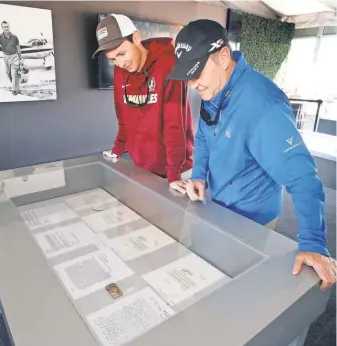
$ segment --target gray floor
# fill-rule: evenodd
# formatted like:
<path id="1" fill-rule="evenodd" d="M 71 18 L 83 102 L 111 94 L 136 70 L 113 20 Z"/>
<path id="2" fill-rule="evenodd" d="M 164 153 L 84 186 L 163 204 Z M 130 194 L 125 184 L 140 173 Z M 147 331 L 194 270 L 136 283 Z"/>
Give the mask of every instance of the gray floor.
<path id="1" fill-rule="evenodd" d="M 336 290 L 333 288 L 326 311 L 311 327 L 308 334 L 305 346 L 336 346 Z M 328 239 L 328 248 L 330 253 L 333 258 L 336 258 L 336 190 L 325 189 L 326 195 L 326 207 L 325 214 L 328 231 L 327 237 Z M 283 211 L 275 230 L 293 239 L 296 237 L 297 224 L 295 214 L 294 214 L 292 201 L 289 195 L 285 192 L 284 196 Z"/>

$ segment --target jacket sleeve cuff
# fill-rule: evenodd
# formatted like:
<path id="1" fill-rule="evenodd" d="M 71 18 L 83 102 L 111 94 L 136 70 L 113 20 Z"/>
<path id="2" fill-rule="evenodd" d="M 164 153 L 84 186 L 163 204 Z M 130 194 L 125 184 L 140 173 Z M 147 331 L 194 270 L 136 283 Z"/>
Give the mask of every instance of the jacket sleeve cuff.
<path id="1" fill-rule="evenodd" d="M 199 171 L 195 169 L 193 169 L 191 179 L 192 180 L 200 179 L 206 182 L 207 180 L 207 174 L 203 172 Z"/>
<path id="2" fill-rule="evenodd" d="M 298 247 L 298 252 L 308 252 L 319 253 L 325 256 L 330 257 L 329 250 L 328 252 L 327 248 L 321 245 L 317 244 L 306 243 L 302 244 L 300 243 Z"/>
<path id="3" fill-rule="evenodd" d="M 167 177 L 169 183 L 176 181 L 182 180 L 181 179 L 181 173 L 180 169 L 179 169 L 175 167 L 166 167 Z"/>
<path id="4" fill-rule="evenodd" d="M 192 174 L 191 180 L 196 180 L 198 179 L 204 181 L 205 185 L 205 189 L 208 189 L 208 185 L 207 176 L 203 174 Z"/>

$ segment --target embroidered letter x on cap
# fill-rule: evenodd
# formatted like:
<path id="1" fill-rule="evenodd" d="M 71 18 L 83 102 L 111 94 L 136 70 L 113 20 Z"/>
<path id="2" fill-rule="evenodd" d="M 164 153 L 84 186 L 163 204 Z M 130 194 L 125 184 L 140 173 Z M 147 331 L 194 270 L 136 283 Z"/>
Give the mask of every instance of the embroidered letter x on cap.
<path id="1" fill-rule="evenodd" d="M 210 55 L 218 51 L 225 46 L 228 46 L 228 38 L 226 29 L 220 23 L 206 19 L 202 19 L 200 20 L 192 21 L 183 28 L 178 34 L 175 41 L 175 65 L 167 78 L 173 80 L 181 80 L 188 81 L 199 77 Z"/>
<path id="2" fill-rule="evenodd" d="M 96 31 L 96 36 L 98 43 L 99 47 L 95 52 L 92 57 L 94 58 L 96 54 L 102 51 L 113 49 L 117 47 L 124 41 L 126 37 L 134 33 L 137 29 L 134 24 L 129 18 L 124 15 L 114 14 L 108 14 L 98 25 Z"/>

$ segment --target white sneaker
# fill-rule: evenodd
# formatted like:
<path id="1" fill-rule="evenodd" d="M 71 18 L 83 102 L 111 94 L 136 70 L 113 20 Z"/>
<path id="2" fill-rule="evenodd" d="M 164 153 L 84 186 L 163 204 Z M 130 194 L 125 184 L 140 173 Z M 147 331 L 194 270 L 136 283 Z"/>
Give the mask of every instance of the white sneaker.
<path id="1" fill-rule="evenodd" d="M 103 155 L 104 155 L 111 158 L 114 156 L 112 155 L 116 155 L 112 153 L 112 150 L 105 150 L 107 151 L 103 151 Z"/>
<path id="2" fill-rule="evenodd" d="M 108 151 L 103 151 L 103 155 L 108 157 L 111 158 L 113 163 L 116 163 L 118 161 L 119 157 L 119 156 L 113 153 L 112 154 L 112 150 L 106 150 Z"/>

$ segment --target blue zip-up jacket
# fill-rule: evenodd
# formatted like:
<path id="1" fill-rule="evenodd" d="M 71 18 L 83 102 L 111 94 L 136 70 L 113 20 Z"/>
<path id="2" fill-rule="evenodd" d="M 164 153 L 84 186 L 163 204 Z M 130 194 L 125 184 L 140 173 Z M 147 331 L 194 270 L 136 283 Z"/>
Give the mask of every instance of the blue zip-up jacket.
<path id="1" fill-rule="evenodd" d="M 229 81 L 213 100 L 204 103 L 205 108 L 214 120 L 222 95 L 227 91 L 228 95 L 222 105 L 219 125 L 208 126 L 201 118 L 196 135 L 192 179 L 201 179 L 208 182 L 212 198 L 216 202 L 260 224 L 266 224 L 280 215 L 282 203 L 282 185 L 291 194 L 299 226 L 297 238 L 299 244 L 298 251 L 316 252 L 328 256 L 326 245 L 326 226 L 324 216 L 324 207 L 325 197 L 322 182 L 318 177 L 314 162 L 297 129 L 291 106 L 287 97 L 271 80 L 254 70 L 252 66 L 247 64 L 241 52 L 235 51 L 233 55 L 236 65 Z"/>

